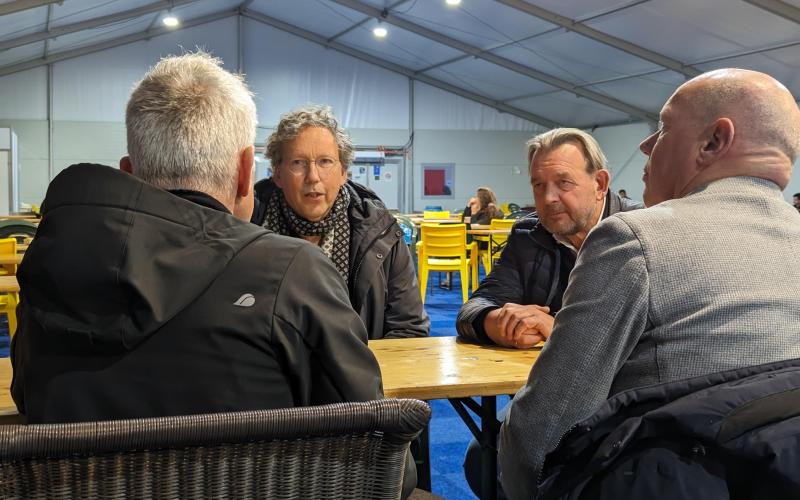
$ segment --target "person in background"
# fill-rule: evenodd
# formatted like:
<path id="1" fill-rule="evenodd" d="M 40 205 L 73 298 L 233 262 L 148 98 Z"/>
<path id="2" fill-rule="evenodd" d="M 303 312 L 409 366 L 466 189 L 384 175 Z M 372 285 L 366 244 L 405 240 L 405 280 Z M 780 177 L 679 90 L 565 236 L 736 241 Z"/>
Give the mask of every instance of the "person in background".
<path id="1" fill-rule="evenodd" d="M 618 192 L 619 197 L 624 199 L 628 199 L 627 193 L 625 189 L 620 189 Z"/>
<path id="2" fill-rule="evenodd" d="M 255 208 L 251 221 L 277 233 L 306 240 L 319 247 L 329 258 L 346 284 L 351 304 L 366 325 L 370 339 L 428 336 L 430 322 L 422 304 L 418 280 L 402 230 L 377 196 L 365 187 L 347 180 L 347 172 L 355 154 L 350 137 L 337 121 L 329 107 L 313 105 L 301 108 L 284 115 L 267 141 L 266 154 L 271 162 L 274 173 L 272 177 L 258 182 L 255 187 Z"/>
<path id="3" fill-rule="evenodd" d="M 800 152 L 800 109 L 788 89 L 767 74 L 739 69 L 723 69 L 705 73 L 681 85 L 662 108 L 658 130 L 641 142 L 640 149 L 648 158 L 644 171 L 646 209 L 613 215 L 597 226 L 584 241 L 551 336 L 531 372 L 527 385 L 516 394 L 500 434 L 499 459 L 503 489 L 512 500 L 535 497 L 544 459 L 570 427 L 597 412 L 612 395 L 632 389 L 800 357 L 800 304 L 795 285 L 800 279 L 800 255 L 784 248 L 800 248 L 800 214 L 784 201 L 783 193 Z"/>
<path id="4" fill-rule="evenodd" d="M 476 192 L 476 196 L 470 198 L 469 202 L 462 215 L 462 222 L 469 218 L 470 224 L 489 225 L 492 219 L 502 219 L 504 216 L 503 212 L 497 207 L 497 200 L 495 195 L 489 187 L 479 187 Z"/>
<path id="5" fill-rule="evenodd" d="M 382 397 L 380 368 L 367 345 L 367 331 L 351 306 L 339 273 L 319 249 L 305 241 L 283 237 L 248 223 L 252 212 L 256 107 L 243 79 L 222 69 L 222 61 L 200 52 L 161 59 L 132 91 L 126 110 L 128 156 L 122 157 L 119 170 L 100 165 L 78 164 L 65 169 L 50 183 L 43 206 L 43 219 L 20 267 L 19 330 L 10 346 L 14 375 L 11 392 L 19 410 L 32 423 L 73 422 L 196 414 L 370 400 Z"/>
<path id="6" fill-rule="evenodd" d="M 793 205 L 799 212 L 800 210 L 800 193 L 795 193 L 793 196 Z"/>

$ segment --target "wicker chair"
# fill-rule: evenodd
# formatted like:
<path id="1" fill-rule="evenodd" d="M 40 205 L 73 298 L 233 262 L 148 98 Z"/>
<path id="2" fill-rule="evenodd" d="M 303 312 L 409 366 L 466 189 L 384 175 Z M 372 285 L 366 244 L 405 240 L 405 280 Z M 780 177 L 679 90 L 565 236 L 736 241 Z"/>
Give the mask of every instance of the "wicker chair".
<path id="1" fill-rule="evenodd" d="M 375 498 L 398 499 L 400 495 L 409 443 L 430 420 L 430 407 L 424 402 L 407 399 L 387 399 L 362 403 L 348 403 L 311 407 L 83 423 L 0 426 L 0 498 L 52 499 L 93 498 L 181 499 L 186 498 Z"/>

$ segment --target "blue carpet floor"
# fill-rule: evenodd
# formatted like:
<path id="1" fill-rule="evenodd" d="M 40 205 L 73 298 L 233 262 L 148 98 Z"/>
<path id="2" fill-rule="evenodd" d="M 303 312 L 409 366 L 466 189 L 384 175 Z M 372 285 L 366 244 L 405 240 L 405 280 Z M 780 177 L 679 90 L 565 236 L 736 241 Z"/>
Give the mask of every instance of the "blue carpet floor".
<path id="1" fill-rule="evenodd" d="M 462 463 L 465 451 L 472 435 L 448 401 L 444 400 L 435 400 L 430 402 L 433 416 L 430 426 L 430 446 L 432 491 L 436 494 L 448 499 L 475 499 L 464 478 Z M 462 302 L 458 274 L 454 274 L 452 291 L 439 288 L 437 274 L 433 273 L 430 278 L 425 307 L 431 319 L 431 336 L 456 336 L 455 320 Z M 7 357 L 9 353 L 7 318 L 3 315 L 0 319 L 0 357 Z M 502 408 L 508 401 L 508 397 L 498 397 L 497 407 Z"/>

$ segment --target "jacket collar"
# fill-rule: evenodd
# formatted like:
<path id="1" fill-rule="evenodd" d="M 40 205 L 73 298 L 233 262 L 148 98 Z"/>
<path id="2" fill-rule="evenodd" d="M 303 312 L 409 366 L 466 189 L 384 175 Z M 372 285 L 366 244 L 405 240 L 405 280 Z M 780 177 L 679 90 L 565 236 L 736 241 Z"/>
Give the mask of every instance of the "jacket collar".
<path id="1" fill-rule="evenodd" d="M 199 191 L 179 189 L 174 190 L 168 190 L 168 192 L 188 201 L 190 201 L 199 205 L 229 214 L 232 214 L 225 206 L 216 199 L 205 193 Z"/>

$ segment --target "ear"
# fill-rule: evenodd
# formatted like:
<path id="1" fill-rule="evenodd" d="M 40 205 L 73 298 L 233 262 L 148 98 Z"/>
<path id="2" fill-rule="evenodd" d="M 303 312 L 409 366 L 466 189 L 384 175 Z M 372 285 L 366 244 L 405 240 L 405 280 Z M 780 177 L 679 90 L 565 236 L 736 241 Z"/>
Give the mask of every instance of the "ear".
<path id="1" fill-rule="evenodd" d="M 129 174 L 133 174 L 133 166 L 128 155 L 121 157 L 119 164 L 121 170 Z"/>
<path id="2" fill-rule="evenodd" d="M 284 188 L 283 184 L 283 180 L 282 169 L 279 163 L 278 165 L 272 165 L 272 169 L 273 173 L 271 178 L 273 182 L 278 188 L 282 189 Z"/>
<path id="3" fill-rule="evenodd" d="M 700 169 L 706 168 L 725 156 L 732 146 L 735 134 L 734 126 L 732 122 L 729 118 L 720 118 L 705 130 L 701 139 L 701 146 L 697 158 L 697 164 Z"/>
<path id="4" fill-rule="evenodd" d="M 610 175 L 608 170 L 602 169 L 595 172 L 595 181 L 597 184 L 597 188 L 596 192 L 598 195 L 598 200 L 605 196 L 608 190 L 610 179 Z"/>
<path id="5" fill-rule="evenodd" d="M 242 198 L 248 196 L 253 188 L 254 152 L 254 146 L 249 146 L 240 153 L 238 169 L 237 188 L 236 198 Z"/>

